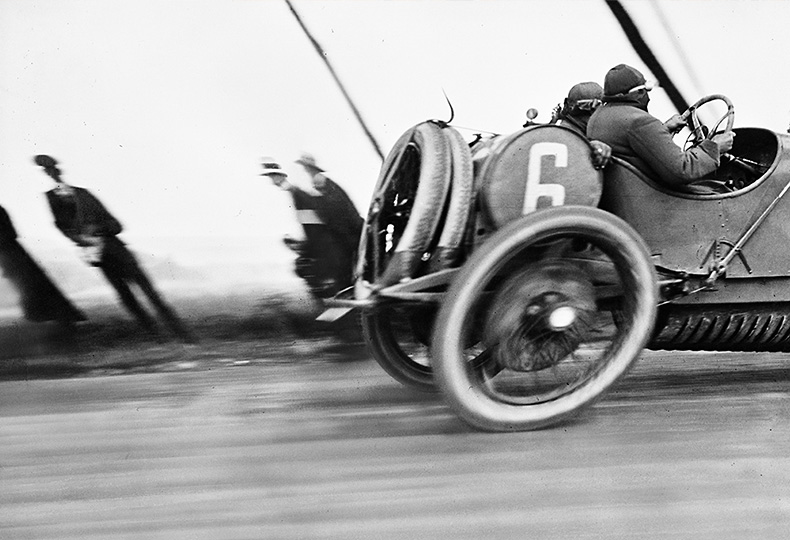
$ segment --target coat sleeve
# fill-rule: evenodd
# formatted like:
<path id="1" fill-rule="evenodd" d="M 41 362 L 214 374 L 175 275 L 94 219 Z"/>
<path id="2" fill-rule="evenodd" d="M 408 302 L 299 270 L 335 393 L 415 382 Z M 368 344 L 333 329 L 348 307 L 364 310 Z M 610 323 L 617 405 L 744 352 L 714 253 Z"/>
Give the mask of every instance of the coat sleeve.
<path id="1" fill-rule="evenodd" d="M 707 140 L 695 147 L 685 151 L 676 145 L 670 133 L 659 120 L 651 116 L 644 116 L 633 123 L 629 132 L 629 142 L 634 150 L 659 176 L 661 180 L 670 185 L 684 185 L 700 179 L 706 175 L 716 170 L 719 164 L 719 157 L 718 146 L 714 142 Z"/>
<path id="2" fill-rule="evenodd" d="M 114 236 L 122 232 L 122 225 L 104 206 L 94 195 L 87 190 L 82 190 L 80 199 L 78 199 L 80 216 L 80 220 L 83 225 L 83 233 L 94 236 Z"/>

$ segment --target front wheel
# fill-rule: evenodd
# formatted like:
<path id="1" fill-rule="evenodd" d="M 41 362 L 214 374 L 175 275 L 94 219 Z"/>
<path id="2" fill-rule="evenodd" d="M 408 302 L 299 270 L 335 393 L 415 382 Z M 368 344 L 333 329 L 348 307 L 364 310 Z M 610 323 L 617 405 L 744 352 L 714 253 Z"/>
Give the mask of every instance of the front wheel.
<path id="1" fill-rule="evenodd" d="M 535 429 L 561 421 L 589 405 L 625 373 L 645 347 L 656 318 L 657 282 L 647 249 L 635 231 L 620 219 L 597 208 L 566 206 L 534 212 L 498 231 L 470 258 L 455 279 L 438 313 L 432 340 L 433 376 L 453 409 L 466 423 L 484 430 L 511 431 Z M 485 348 L 476 361 L 469 361 L 463 345 L 477 332 Z M 613 312 L 622 320 L 622 324 L 613 324 Z"/>

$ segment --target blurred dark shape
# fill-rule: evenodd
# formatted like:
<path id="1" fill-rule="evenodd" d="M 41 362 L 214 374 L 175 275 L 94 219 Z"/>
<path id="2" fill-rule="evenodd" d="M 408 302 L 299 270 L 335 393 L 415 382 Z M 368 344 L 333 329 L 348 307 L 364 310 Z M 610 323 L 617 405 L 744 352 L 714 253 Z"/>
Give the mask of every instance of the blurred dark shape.
<path id="1" fill-rule="evenodd" d="M 65 326 L 69 326 L 86 319 L 85 315 L 68 300 L 44 271 L 18 242 L 16 231 L 6 210 L 0 205 L 0 266 L 5 277 L 10 280 L 19 293 L 21 306 L 26 319 L 36 322 L 56 321 Z"/>
<path id="2" fill-rule="evenodd" d="M 304 231 L 304 240 L 299 240 L 288 237 L 284 238 L 285 244 L 296 253 L 295 271 L 307 284 L 311 293 L 320 300 L 328 298 L 353 284 L 353 272 L 361 229 L 364 221 L 347 195 L 338 185 L 326 176 L 309 154 L 296 161 L 303 165 L 311 175 L 317 193 L 313 194 L 296 186 L 287 180 L 287 174 L 273 159 L 264 158 L 262 176 L 269 176 L 273 183 L 291 194 L 299 223 Z"/>
<path id="3" fill-rule="evenodd" d="M 364 221 L 350 198 L 342 188 L 326 174 L 325 170 L 317 165 L 315 158 L 309 154 L 304 154 L 295 162 L 301 164 L 310 176 L 314 187 L 320 194 L 316 201 L 316 211 L 328 229 L 338 247 L 341 260 L 345 262 L 345 268 L 348 272 L 342 276 L 342 286 L 338 291 L 353 284 L 353 268 L 355 263 Z"/>
<path id="4" fill-rule="evenodd" d="M 275 185 L 288 192 L 292 197 L 298 220 L 304 232 L 304 239 L 296 239 L 286 236 L 283 241 L 297 256 L 295 263 L 295 273 L 305 281 L 312 296 L 323 306 L 325 300 L 352 285 L 359 240 L 364 221 L 351 200 L 342 188 L 329 178 L 310 155 L 306 154 L 296 161 L 306 168 L 311 177 L 315 193 L 309 192 L 294 185 L 288 181 L 287 174 L 274 159 L 264 158 L 262 176 L 268 176 Z M 331 332 L 345 344 L 358 344 L 362 342 L 361 331 L 356 317 L 346 316 L 331 323 Z M 348 357 L 349 350 L 343 349 L 343 357 Z"/>
<path id="5" fill-rule="evenodd" d="M 45 169 L 50 168 L 57 168 L 58 161 L 52 157 L 48 155 L 36 155 L 34 158 L 34 162 L 38 165 Z"/>
<path id="6" fill-rule="evenodd" d="M 99 268 L 116 291 L 123 304 L 145 329 L 158 336 L 159 332 L 155 319 L 142 306 L 130 288 L 130 284 L 137 285 L 146 296 L 170 329 L 185 342 L 193 343 L 197 340 L 157 291 L 132 253 L 117 236 L 122 230 L 122 225 L 88 189 L 69 185 L 60 178 L 61 171 L 54 165 L 58 162 L 48 156 L 40 155 L 35 157 L 35 163 L 42 164 L 45 172 L 56 182 L 56 187 L 45 193 L 54 217 L 57 228 L 82 249 L 83 258 L 88 264 Z"/>

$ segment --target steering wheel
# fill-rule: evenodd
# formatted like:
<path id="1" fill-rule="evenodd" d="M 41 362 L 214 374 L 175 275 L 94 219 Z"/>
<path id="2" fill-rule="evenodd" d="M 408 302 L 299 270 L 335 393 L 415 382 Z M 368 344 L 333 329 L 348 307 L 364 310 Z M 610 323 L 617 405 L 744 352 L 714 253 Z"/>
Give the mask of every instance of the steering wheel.
<path id="1" fill-rule="evenodd" d="M 725 128 L 721 133 L 728 133 L 733 129 L 735 111 L 733 103 L 726 96 L 719 94 L 712 94 L 702 98 L 692 105 L 685 111 L 681 114 L 681 118 L 686 122 L 691 132 L 688 141 L 693 141 L 691 146 L 698 146 L 703 140 L 708 140 L 718 133 L 718 129 L 725 120 L 727 121 Z M 711 129 L 701 123 L 698 116 L 698 110 L 700 106 L 709 102 L 717 100 L 722 101 L 727 105 L 727 110 Z"/>

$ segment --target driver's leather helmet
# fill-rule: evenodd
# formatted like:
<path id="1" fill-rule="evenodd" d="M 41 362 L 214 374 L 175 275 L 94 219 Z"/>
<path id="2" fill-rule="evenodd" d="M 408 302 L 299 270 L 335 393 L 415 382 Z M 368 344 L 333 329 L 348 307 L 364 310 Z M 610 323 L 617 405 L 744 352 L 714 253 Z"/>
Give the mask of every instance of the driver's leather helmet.
<path id="1" fill-rule="evenodd" d="M 608 71 L 605 77 L 603 90 L 604 98 L 622 96 L 645 85 L 647 81 L 641 72 L 634 68 L 625 64 L 619 64 Z"/>
<path id="2" fill-rule="evenodd" d="M 568 95 L 564 101 L 564 105 L 562 111 L 565 114 L 590 114 L 601 104 L 601 100 L 603 96 L 603 90 L 599 84 L 595 82 L 583 82 L 575 85 L 570 89 Z"/>

